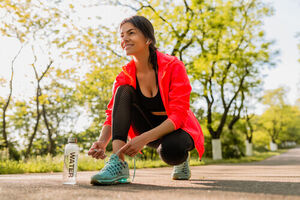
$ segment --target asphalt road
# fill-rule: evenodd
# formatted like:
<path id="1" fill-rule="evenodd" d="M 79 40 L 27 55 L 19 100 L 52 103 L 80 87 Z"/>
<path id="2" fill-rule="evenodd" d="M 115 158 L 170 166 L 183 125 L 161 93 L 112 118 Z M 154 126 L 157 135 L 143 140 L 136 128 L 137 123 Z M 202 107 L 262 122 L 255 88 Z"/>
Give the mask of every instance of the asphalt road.
<path id="1" fill-rule="evenodd" d="M 62 173 L 10 175 L 0 175 L 0 199 L 5 200 L 10 199 L 15 200 L 28 199 L 32 200 L 39 199 L 55 199 L 78 200 L 100 199 L 103 200 L 114 199 L 131 200 L 140 199 L 145 200 L 174 199 L 186 200 L 189 199 L 260 199 L 300 199 L 300 148 L 294 148 L 283 154 L 273 157 L 261 162 L 246 164 L 232 164 L 212 165 L 191 167 L 192 171 L 192 178 L 188 181 L 177 181 L 171 180 L 170 176 L 172 167 L 149 169 L 137 169 L 134 183 L 109 186 L 94 186 L 90 185 L 90 178 L 95 172 L 78 172 L 78 185 L 62 185 Z"/>

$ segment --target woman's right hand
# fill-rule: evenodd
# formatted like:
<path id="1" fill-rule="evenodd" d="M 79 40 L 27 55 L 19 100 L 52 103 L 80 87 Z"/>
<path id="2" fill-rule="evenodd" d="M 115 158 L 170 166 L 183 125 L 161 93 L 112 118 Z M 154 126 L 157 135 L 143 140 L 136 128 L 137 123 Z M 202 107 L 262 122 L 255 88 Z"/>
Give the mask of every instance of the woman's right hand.
<path id="1" fill-rule="evenodd" d="M 105 159 L 106 157 L 105 150 L 106 152 L 106 146 L 104 142 L 98 141 L 96 142 L 94 142 L 92 146 L 88 152 L 88 155 L 92 156 L 93 158 L 100 159 Z"/>

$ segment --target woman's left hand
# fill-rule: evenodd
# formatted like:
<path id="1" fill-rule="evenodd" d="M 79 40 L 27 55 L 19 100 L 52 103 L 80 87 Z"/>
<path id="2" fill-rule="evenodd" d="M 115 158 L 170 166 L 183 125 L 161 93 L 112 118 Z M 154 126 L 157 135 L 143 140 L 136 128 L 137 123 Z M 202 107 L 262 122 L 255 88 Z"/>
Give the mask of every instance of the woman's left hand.
<path id="1" fill-rule="evenodd" d="M 119 154 L 121 153 L 125 153 L 123 154 L 133 157 L 141 151 L 142 149 L 147 143 L 143 135 L 138 135 L 140 136 L 137 136 L 132 139 L 127 143 L 119 150 Z"/>

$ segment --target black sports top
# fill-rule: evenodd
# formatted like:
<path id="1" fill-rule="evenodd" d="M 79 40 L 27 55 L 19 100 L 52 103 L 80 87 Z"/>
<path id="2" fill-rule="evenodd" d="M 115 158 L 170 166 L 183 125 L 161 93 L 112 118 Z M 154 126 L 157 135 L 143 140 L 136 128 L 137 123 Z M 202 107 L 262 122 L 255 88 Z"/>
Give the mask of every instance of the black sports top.
<path id="1" fill-rule="evenodd" d="M 162 101 L 160 92 L 158 87 L 158 91 L 156 95 L 157 96 L 151 97 L 147 97 L 142 94 L 138 81 L 137 77 L 136 79 L 136 89 L 138 96 L 139 97 L 144 108 L 151 112 L 161 112 L 165 111 L 165 109 Z"/>

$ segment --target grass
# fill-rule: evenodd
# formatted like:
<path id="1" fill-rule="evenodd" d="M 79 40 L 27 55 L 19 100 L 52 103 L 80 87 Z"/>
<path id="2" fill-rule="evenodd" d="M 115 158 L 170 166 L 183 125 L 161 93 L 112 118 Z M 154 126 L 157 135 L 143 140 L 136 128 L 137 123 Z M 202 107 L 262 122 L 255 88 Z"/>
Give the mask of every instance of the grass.
<path id="1" fill-rule="evenodd" d="M 217 160 L 213 160 L 210 158 L 203 158 L 203 164 L 207 165 L 211 164 L 215 164 L 238 163 L 245 163 L 261 161 L 273 156 L 278 155 L 279 155 L 282 153 L 284 153 L 288 151 L 285 149 L 281 149 L 273 152 L 258 152 L 254 151 L 254 155 L 252 156 L 244 157 L 237 159 L 229 159 Z M 195 163 L 191 162 L 191 166 L 192 165 Z M 197 165 L 196 163 L 195 166 Z"/>
<path id="2" fill-rule="evenodd" d="M 57 172 L 61 172 L 63 169 L 63 155 L 52 157 L 50 155 L 42 157 L 40 156 L 30 158 L 26 161 L 22 160 L 20 161 L 4 160 L 0 160 L 0 174 L 7 174 L 30 173 Z M 250 157 L 243 157 L 239 159 L 233 159 L 213 160 L 209 158 L 204 158 L 200 162 L 198 158 L 190 158 L 190 165 L 193 166 L 205 165 L 214 164 L 237 163 L 244 163 L 264 160 L 265 159 L 282 153 L 288 150 L 279 150 L 275 152 L 254 152 L 254 155 Z M 90 157 L 84 154 L 80 154 L 78 164 L 78 171 L 89 171 L 100 170 L 108 159 L 104 160 L 97 160 Z M 136 162 L 136 168 L 149 168 L 164 167 L 169 166 L 161 160 L 142 160 L 137 157 Z M 132 157 L 127 159 L 130 168 L 134 168 L 134 161 Z"/>

